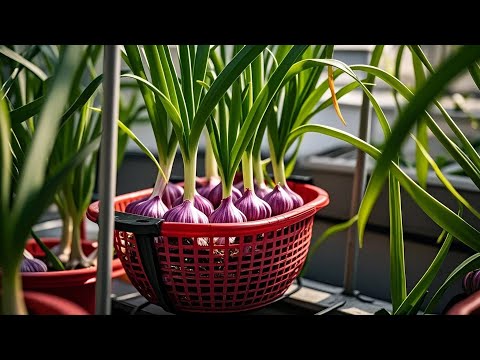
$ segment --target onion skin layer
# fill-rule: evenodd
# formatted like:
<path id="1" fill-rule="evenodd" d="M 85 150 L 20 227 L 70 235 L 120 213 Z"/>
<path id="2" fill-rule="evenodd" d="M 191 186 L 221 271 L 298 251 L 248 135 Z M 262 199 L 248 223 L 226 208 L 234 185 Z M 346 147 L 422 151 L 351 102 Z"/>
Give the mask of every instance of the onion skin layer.
<path id="1" fill-rule="evenodd" d="M 235 201 L 234 205 L 238 209 L 245 215 L 248 221 L 252 221 L 259 220 L 271 217 L 272 211 L 270 205 L 266 202 L 258 197 L 251 189 L 246 189 L 242 197 Z"/>
<path id="2" fill-rule="evenodd" d="M 294 203 L 292 198 L 278 183 L 273 190 L 265 196 L 263 200 L 269 204 L 271 208 L 272 212 L 272 216 L 283 214 L 293 209 L 294 207 Z"/>

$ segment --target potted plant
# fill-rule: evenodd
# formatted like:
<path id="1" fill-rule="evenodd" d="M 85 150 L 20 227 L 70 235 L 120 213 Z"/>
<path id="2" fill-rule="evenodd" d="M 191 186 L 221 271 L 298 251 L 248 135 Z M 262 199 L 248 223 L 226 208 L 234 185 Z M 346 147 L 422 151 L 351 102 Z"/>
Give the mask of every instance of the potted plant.
<path id="1" fill-rule="evenodd" d="M 96 270 L 95 266 L 96 254 L 96 243 L 81 237 L 81 225 L 85 215 L 85 211 L 91 200 L 94 189 L 96 174 L 96 163 L 98 147 L 90 148 L 90 153 L 70 174 L 66 175 L 54 194 L 54 200 L 62 220 L 63 224 L 61 237 L 40 239 L 33 234 L 35 240 L 27 241 L 27 251 L 38 257 L 45 257 L 50 271 L 22 271 L 24 289 L 29 290 L 46 292 L 72 300 L 87 309 L 90 313 L 94 313 Z M 61 124 L 57 133 L 47 168 L 47 174 L 53 174 L 64 165 L 65 159 L 88 148 L 90 143 L 100 141 L 100 116 L 93 108 L 97 88 L 101 85 L 103 76 L 95 73 L 95 63 L 101 49 L 101 46 L 88 46 L 81 52 L 81 63 L 75 73 L 76 81 L 61 118 Z M 36 130 L 35 123 L 38 111 L 45 98 L 41 93 L 46 84 L 44 80 L 47 76 L 32 76 L 32 69 L 38 69 L 29 61 L 34 60 L 46 70 L 53 71 L 60 60 L 57 47 L 51 46 L 37 46 L 37 57 L 33 59 L 31 54 L 35 54 L 34 46 L 26 50 L 23 55 L 28 55 L 28 60 L 20 54 L 7 54 L 15 61 L 11 67 L 12 79 L 19 62 L 30 64 L 29 73 L 25 74 L 26 81 L 10 82 L 11 89 L 9 99 L 13 107 L 12 116 L 15 120 L 19 140 L 16 154 L 22 154 L 30 145 Z M 141 111 L 136 105 L 134 96 L 130 101 L 121 103 L 122 115 L 126 124 L 130 124 Z M 114 259 L 112 266 L 112 278 L 123 276 L 124 272 L 119 259 Z M 125 149 L 125 134 L 119 133 L 119 148 L 120 160 Z M 36 90 L 40 93 L 32 93 L 31 98 L 24 99 L 17 94 Z M 55 262 L 55 253 L 62 263 Z M 85 78 L 89 81 L 86 86 L 82 85 Z"/>
<path id="2" fill-rule="evenodd" d="M 89 313 L 81 306 L 67 299 L 50 294 L 32 291 L 25 291 L 23 295 L 25 300 L 27 312 L 31 315 L 88 315 Z"/>
<path id="3" fill-rule="evenodd" d="M 82 46 L 66 46 L 61 49 L 60 58 L 43 98 L 34 105 L 40 108 L 38 118 L 31 123 L 35 128 L 29 145 L 21 151 L 21 146 L 26 138 L 25 129 L 18 121 L 18 114 L 10 109 L 3 94 L 0 101 L 0 123 L 1 165 L 2 169 L 0 187 L 0 228 L 2 229 L 0 259 L 2 291 L 1 299 L 3 314 L 26 314 L 27 310 L 23 293 L 20 269 L 24 256 L 24 249 L 32 227 L 45 209 L 51 203 L 56 192 L 61 185 L 65 177 L 87 158 L 99 145 L 99 137 L 84 146 L 80 151 L 65 158 L 63 164 L 51 172 L 47 171 L 48 161 L 53 149 L 64 109 L 67 104 L 70 93 L 78 81 L 75 77 L 82 57 Z M 12 75 L 7 81 L 7 85 L 11 84 Z M 6 93 L 10 86 L 3 86 Z M 25 62 L 27 66 L 32 67 L 31 63 Z"/>
<path id="4" fill-rule="evenodd" d="M 344 230 L 358 221 L 359 232 L 361 242 L 368 217 L 387 176 L 389 180 L 391 234 L 390 239 L 391 287 L 393 314 L 416 314 L 426 297 L 427 292 L 443 261 L 454 238 L 456 238 L 477 252 L 480 248 L 477 229 L 463 219 L 462 208 L 464 207 L 477 217 L 479 213 L 456 191 L 429 154 L 423 136 L 413 137 L 417 145 L 420 171 L 423 175 L 426 168 L 431 167 L 440 180 L 457 200 L 460 208 L 457 215 L 423 189 L 424 181 L 416 184 L 398 165 L 398 158 L 401 144 L 415 123 L 423 123 L 418 128 L 421 133 L 428 128 L 475 183 L 479 183 L 478 174 L 479 155 L 439 102 L 435 99 L 444 86 L 458 74 L 468 69 L 477 85 L 480 73 L 476 62 L 479 58 L 480 48 L 473 46 L 461 47 L 435 71 L 419 46 L 410 46 L 414 61 L 414 65 L 417 81 L 422 84 L 415 93 L 394 76 L 376 66 L 354 65 L 349 69 L 364 71 L 368 74 L 368 83 L 378 77 L 409 101 L 401 111 L 392 131 L 378 103 L 366 87 L 362 86 L 384 128 L 386 140 L 382 152 L 377 148 L 349 134 L 322 125 L 309 125 L 295 129 L 291 134 L 291 141 L 308 131 L 319 132 L 348 142 L 378 160 L 371 177 L 358 214 L 350 220 L 328 230 L 319 240 L 318 244 L 334 232 Z M 442 245 L 436 257 L 424 275 L 408 294 L 406 287 L 403 242 L 403 231 L 401 215 L 401 203 L 398 190 L 400 184 L 429 217 L 444 229 L 439 238 Z M 461 264 L 452 272 L 430 300 L 425 309 L 427 313 L 432 312 L 440 297 L 451 283 L 479 264 L 477 253 Z M 462 146 L 457 146 L 441 129 L 426 109 L 431 102 L 436 106 Z M 356 74 L 337 63 L 338 68 L 344 68 L 345 72 L 353 77 Z M 430 76 L 423 73 L 426 68 Z"/>

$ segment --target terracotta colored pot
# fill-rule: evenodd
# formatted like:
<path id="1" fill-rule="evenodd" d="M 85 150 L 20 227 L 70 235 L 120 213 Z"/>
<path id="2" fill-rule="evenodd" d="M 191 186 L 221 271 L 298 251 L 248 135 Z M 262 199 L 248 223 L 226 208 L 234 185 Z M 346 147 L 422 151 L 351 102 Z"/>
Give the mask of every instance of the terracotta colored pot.
<path id="1" fill-rule="evenodd" d="M 89 313 L 82 307 L 75 303 L 64 298 L 49 294 L 32 291 L 24 291 L 24 297 L 28 313 L 31 315 L 88 315 Z"/>
<path id="2" fill-rule="evenodd" d="M 480 291 L 476 291 L 476 292 L 472 294 L 461 300 L 448 309 L 446 313 L 448 315 L 480 315 Z"/>
<path id="3" fill-rule="evenodd" d="M 22 273 L 23 290 L 28 291 L 35 291 L 58 296 L 62 298 L 70 300 L 86 309 L 90 314 L 94 314 L 95 310 L 95 295 L 96 273 L 96 267 L 90 267 L 92 268 L 72 270 L 29 273 Z M 112 260 L 112 278 L 118 278 L 125 274 L 125 272 L 119 259 Z M 44 256 L 43 252 L 34 240 L 28 240 L 26 249 L 36 256 Z M 89 241 L 83 241 L 82 245 L 84 252 L 88 255 L 95 249 L 97 244 Z M 59 239 L 53 238 L 44 238 L 43 241 L 48 247 L 52 247 L 59 243 Z"/>

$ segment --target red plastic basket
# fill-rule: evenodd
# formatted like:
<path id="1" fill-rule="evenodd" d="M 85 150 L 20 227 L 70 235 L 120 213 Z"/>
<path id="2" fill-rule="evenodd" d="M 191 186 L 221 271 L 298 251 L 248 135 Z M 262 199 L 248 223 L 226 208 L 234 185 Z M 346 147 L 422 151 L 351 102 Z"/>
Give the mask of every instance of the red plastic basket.
<path id="1" fill-rule="evenodd" d="M 192 224 L 164 222 L 158 219 L 123 213 L 127 204 L 150 194 L 152 188 L 115 197 L 116 223 L 115 228 L 114 247 L 131 282 L 140 293 L 152 303 L 157 304 L 172 312 L 233 312 L 249 310 L 264 306 L 280 298 L 292 283 L 303 266 L 308 252 L 315 213 L 329 203 L 328 193 L 313 185 L 289 182 L 289 186 L 303 198 L 305 204 L 295 210 L 263 220 L 232 224 Z M 97 222 L 99 209 L 97 201 L 89 206 L 87 216 L 91 221 Z M 228 237 L 235 240 L 232 245 L 228 240 L 224 245 L 215 245 L 213 239 L 218 237 Z M 200 246 L 197 242 L 198 238 L 208 239 L 208 246 Z"/>

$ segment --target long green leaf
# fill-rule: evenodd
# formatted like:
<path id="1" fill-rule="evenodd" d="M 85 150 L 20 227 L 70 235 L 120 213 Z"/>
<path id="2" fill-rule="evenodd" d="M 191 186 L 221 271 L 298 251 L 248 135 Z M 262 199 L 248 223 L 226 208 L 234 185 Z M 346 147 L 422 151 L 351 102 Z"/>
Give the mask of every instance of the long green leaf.
<path id="1" fill-rule="evenodd" d="M 227 169 L 228 165 L 228 154 L 220 150 L 218 146 L 221 142 L 219 131 L 215 122 L 212 116 L 210 116 L 209 120 L 206 125 L 209 136 L 210 142 L 216 161 L 222 165 L 218 167 L 219 174 L 223 178 L 225 178 L 224 169 Z"/>
<path id="2" fill-rule="evenodd" d="M 6 102 L 4 98 L 0 96 L 0 170 L 0 224 L 3 230 L 8 226 L 9 212 L 10 192 L 11 180 L 10 175 L 12 163 L 12 158 L 10 148 L 10 119 Z"/>
<path id="3" fill-rule="evenodd" d="M 80 108 L 84 106 L 91 97 L 102 83 L 103 79 L 103 74 L 93 79 L 89 84 L 81 93 L 63 115 L 61 121 L 63 123 L 73 114 Z M 38 113 L 42 107 L 45 101 L 45 96 L 43 96 L 27 104 L 12 111 L 11 114 L 12 124 L 17 124 L 22 122 L 30 118 Z"/>
<path id="4" fill-rule="evenodd" d="M 39 247 L 44 251 L 46 258 L 47 262 L 52 266 L 53 270 L 60 271 L 66 270 L 65 269 L 61 261 L 52 252 L 41 240 L 36 233 L 32 230 L 31 232 L 32 236 Z"/>
<path id="5" fill-rule="evenodd" d="M 320 236 L 312 243 L 308 253 L 306 262 L 300 273 L 300 277 L 306 274 L 307 269 L 309 264 L 311 263 L 311 259 L 314 255 L 320 246 L 331 236 L 335 234 L 346 230 L 356 223 L 358 216 L 356 215 L 348 220 L 344 222 L 337 224 L 331 226 L 324 231 L 321 236 Z"/>
<path id="6" fill-rule="evenodd" d="M 298 140 L 292 155 L 291 156 L 287 163 L 285 167 L 285 175 L 288 179 L 293 172 L 295 168 L 296 161 L 302 142 L 303 137 L 300 137 Z"/>
<path id="7" fill-rule="evenodd" d="M 476 185 L 480 188 L 480 173 L 479 171 L 472 162 L 444 132 L 440 128 L 429 114 L 428 112 L 425 112 L 427 125 L 438 140 L 452 156 Z M 366 65 L 352 65 L 351 68 L 357 70 L 364 71 L 370 74 L 373 74 L 384 81 L 389 85 L 396 89 L 402 96 L 409 100 L 413 99 L 413 93 L 399 80 L 390 74 L 381 69 Z M 442 113 L 445 111 L 436 100 L 435 103 Z M 371 104 L 375 107 L 375 102 Z"/>
<path id="8" fill-rule="evenodd" d="M 177 109 L 180 115 L 180 118 L 183 124 L 185 134 L 184 137 L 185 145 L 188 149 L 188 144 L 189 140 L 188 135 L 192 120 L 187 109 L 187 99 L 194 95 L 192 94 L 184 94 L 174 66 L 169 47 L 165 45 L 158 46 L 158 47 L 163 70 L 166 76 L 167 84 L 173 85 L 173 90 L 170 90 L 170 99 L 173 104 L 177 106 Z M 191 81 L 191 79 L 185 79 L 185 81 Z"/>
<path id="9" fill-rule="evenodd" d="M 127 134 L 139 147 L 154 163 L 157 167 L 160 173 L 166 182 L 168 182 L 168 180 L 160 165 L 153 154 L 150 151 L 138 138 L 124 123 L 117 119 L 117 123 L 121 130 Z"/>
<path id="10" fill-rule="evenodd" d="M 405 45 L 399 45 L 398 49 L 395 62 L 394 77 L 399 78 L 400 78 L 400 69 L 403 55 L 405 47 Z M 392 90 L 397 110 L 397 112 L 400 112 L 400 104 L 398 100 L 398 96 L 396 88 L 392 88 Z"/>
<path id="11" fill-rule="evenodd" d="M 285 83 L 284 78 L 300 55 L 304 52 L 307 46 L 299 45 L 295 45 L 288 53 L 268 81 L 255 101 L 242 126 L 232 151 L 231 158 L 232 156 L 231 168 L 232 176 L 234 171 L 238 168 L 244 151 L 256 133 L 259 126 L 263 118 L 266 111 L 270 103 L 276 94 L 282 83 Z M 228 182 L 233 181 L 233 176 L 231 179 L 227 179 Z"/>
<path id="12" fill-rule="evenodd" d="M 401 200 L 400 186 L 397 180 L 390 173 L 389 180 L 389 207 L 390 229 L 390 282 L 392 307 L 394 312 L 396 311 L 407 296 L 405 267 L 404 248 Z"/>
<path id="13" fill-rule="evenodd" d="M 476 150 L 469 141 L 465 135 L 458 126 L 441 104 L 437 101 L 433 101 L 442 114 L 447 124 L 451 129 L 460 141 L 467 154 L 478 169 L 480 169 L 480 156 Z M 424 64 L 429 70 L 433 75 L 434 71 L 432 66 L 428 60 L 419 46 L 410 46 L 410 49 L 415 53 L 414 60 L 417 64 L 417 68 L 421 66 L 420 62 Z M 475 61 L 474 63 L 469 66 L 475 66 Z"/>
<path id="14" fill-rule="evenodd" d="M 396 163 L 390 162 L 389 169 L 392 173 L 399 181 L 402 186 L 425 213 L 429 217 L 442 228 L 450 233 L 456 238 L 474 250 L 480 252 L 480 232 L 432 196 L 411 179 Z M 346 132 L 331 127 L 320 125 L 304 125 L 291 132 L 288 142 L 289 145 L 299 136 L 307 132 L 315 132 L 330 136 L 347 142 L 363 151 L 375 159 L 379 159 L 383 153 L 380 150 L 360 139 Z"/>
<path id="15" fill-rule="evenodd" d="M 447 124 L 460 141 L 467 154 L 478 169 L 480 169 L 480 156 L 476 150 L 472 145 L 465 135 L 460 129 L 456 123 L 441 104 L 437 101 L 434 101 L 435 106 L 439 109 L 443 116 Z M 434 71 L 432 66 L 423 52 L 419 45 L 413 45 L 409 47 L 417 56 L 420 60 L 429 70 L 433 75 Z M 474 63 L 468 67 L 469 69 L 476 64 Z"/>
<path id="16" fill-rule="evenodd" d="M 43 105 L 45 100 L 45 96 L 42 96 L 27 104 L 17 108 L 10 112 L 10 116 L 12 124 L 19 124 L 22 122 L 27 120 L 40 112 L 41 108 Z"/>
<path id="17" fill-rule="evenodd" d="M 89 84 L 82 92 L 71 106 L 67 110 L 62 117 L 61 122 L 65 122 L 68 118 L 80 108 L 83 107 L 92 96 L 98 88 L 101 83 L 102 85 L 103 77 L 103 73 L 94 79 Z"/>
<path id="18" fill-rule="evenodd" d="M 0 45 L 0 53 L 14 61 L 17 62 L 22 65 L 38 77 L 40 80 L 45 81 L 48 77 L 39 67 L 28 60 L 26 59 L 22 56 L 14 51 L 3 45 Z"/>
<path id="19" fill-rule="evenodd" d="M 155 96 L 155 103 L 151 98 L 152 103 L 149 103 L 149 106 L 155 106 L 155 109 L 150 109 L 149 114 L 150 121 L 155 138 L 160 159 L 164 159 L 168 150 L 167 149 L 167 144 L 165 140 L 168 136 L 168 127 L 169 123 L 166 117 L 166 113 L 162 103 L 157 94 Z M 150 74 L 152 79 L 152 83 L 169 98 L 169 93 L 166 81 L 157 47 L 154 45 L 144 45 L 143 48 L 148 61 Z M 138 76 L 142 70 L 133 72 Z M 146 91 L 145 87 L 141 85 L 144 90 Z M 140 64 L 136 64 L 137 68 Z M 142 75 L 141 77 L 146 80 Z"/>
<path id="20" fill-rule="evenodd" d="M 430 103 L 444 87 L 448 83 L 474 61 L 480 57 L 480 46 L 464 46 L 458 51 L 444 62 L 437 72 L 431 76 L 418 92 L 412 100 L 399 115 L 391 135 L 387 140 L 383 152 L 376 165 L 366 189 L 365 194 L 360 205 L 358 225 L 359 238 L 363 239 L 365 228 L 369 217 L 375 203 L 379 196 L 388 173 L 390 165 L 390 161 L 396 157 L 405 138 L 419 116 L 423 114 L 425 110 Z"/>
<path id="21" fill-rule="evenodd" d="M 7 80 L 2 85 L 1 89 L 3 93 L 2 97 L 6 97 L 12 87 L 14 82 L 19 75 L 22 74 L 22 71 L 24 67 L 22 64 L 18 64 L 14 69 Z M 30 47 L 21 55 L 27 60 L 30 60 L 34 58 L 38 53 L 39 51 L 39 47 L 35 45 Z"/>
<path id="22" fill-rule="evenodd" d="M 353 225 L 355 224 L 358 219 L 358 215 L 355 215 L 350 219 L 346 221 L 332 226 L 325 230 L 320 237 L 318 237 L 312 245 L 310 250 L 310 254 L 313 254 L 319 247 L 326 240 L 331 236 L 339 232 L 344 231 L 345 231 Z"/>
<path id="23" fill-rule="evenodd" d="M 445 176 L 442 172 L 438 165 L 435 163 L 434 159 L 430 156 L 428 152 L 418 140 L 418 139 L 411 135 L 416 143 L 420 153 L 426 160 L 430 165 L 439 179 L 454 197 L 461 203 L 478 218 L 480 219 L 480 213 L 457 191 L 451 183 Z"/>
<path id="24" fill-rule="evenodd" d="M 45 57 L 49 59 L 49 60 L 52 65 L 56 65 L 58 61 L 59 57 L 59 53 L 57 48 L 53 45 L 38 45 L 39 49 Z"/>
<path id="25" fill-rule="evenodd" d="M 460 278 L 464 276 L 469 272 L 480 268 L 480 252 L 471 256 L 465 260 L 452 271 L 442 284 L 437 291 L 433 296 L 425 309 L 425 313 L 432 313 L 435 308 L 443 295 L 448 288 L 456 281 Z"/>
<path id="26" fill-rule="evenodd" d="M 65 182 L 65 177 L 68 175 L 88 157 L 99 148 L 101 139 L 100 135 L 87 145 L 83 147 L 80 151 L 72 155 L 69 159 L 65 161 L 63 166 L 54 174 L 49 178 L 40 191 L 30 192 L 28 198 L 28 207 L 22 208 L 19 212 L 21 217 L 15 217 L 17 219 L 16 235 L 18 239 L 26 239 L 31 228 L 35 221 L 42 213 L 45 207 L 52 202 L 54 195 L 61 184 Z M 19 242 L 15 244 L 16 250 L 20 252 L 23 251 L 24 243 Z"/>
<path id="27" fill-rule="evenodd" d="M 230 107 L 230 114 L 228 126 L 228 147 L 223 144 L 221 148 L 230 150 L 234 143 L 237 136 L 240 125 L 243 121 L 244 114 L 242 111 L 242 100 L 240 80 L 239 82 L 238 80 L 233 83 L 232 90 L 232 103 Z M 223 138 L 227 138 L 225 131 Z M 222 129 L 222 124 L 220 124 L 220 129 Z M 227 139 L 220 139 L 223 140 L 227 140 Z M 221 117 L 218 119 L 221 120 Z"/>
<path id="28" fill-rule="evenodd" d="M 187 153 L 186 144 L 184 133 L 183 123 L 177 110 L 174 105 L 161 91 L 148 81 L 141 78 L 135 75 L 129 74 L 125 74 L 121 76 L 135 79 L 139 82 L 143 84 L 157 95 L 158 95 L 163 104 L 166 111 L 170 117 L 175 132 L 179 141 L 180 146 L 183 152 Z"/>
<path id="29" fill-rule="evenodd" d="M 209 56 L 210 50 L 210 45 L 198 45 L 195 56 L 195 61 L 193 75 L 194 84 L 193 82 L 194 97 L 195 109 L 198 107 L 202 88 L 198 81 L 204 81 L 207 68 L 207 64 Z"/>
<path id="30" fill-rule="evenodd" d="M 129 67 L 135 75 L 143 79 L 144 80 L 148 80 L 141 60 L 140 51 L 137 45 L 125 45 L 125 53 L 124 60 L 127 59 L 128 61 Z M 157 121 L 156 106 L 154 98 L 154 94 L 141 82 L 136 81 L 141 91 L 146 107 L 149 117 L 151 121 L 155 122 Z M 162 67 L 160 65 L 156 65 L 155 61 L 152 61 L 153 66 L 160 68 Z M 157 140 L 157 147 L 159 144 Z M 159 149 L 160 152 L 160 146 Z"/>
<path id="31" fill-rule="evenodd" d="M 479 90 L 480 90 L 480 66 L 477 62 L 473 62 L 468 68 L 469 71 L 473 79 Z"/>
<path id="32" fill-rule="evenodd" d="M 397 315 L 408 315 L 417 302 L 421 300 L 425 293 L 431 285 L 436 276 L 448 253 L 450 247 L 453 241 L 452 234 L 448 234 L 435 258 L 427 270 L 408 295 L 404 301 L 394 314 Z M 446 232 L 444 230 L 440 236 L 443 237 Z M 461 216 L 461 209 L 459 212 L 459 216 Z"/>
<path id="33" fill-rule="evenodd" d="M 285 87 L 285 97 L 280 118 L 280 122 L 277 130 L 279 134 L 279 138 L 283 139 L 287 137 L 293 122 L 292 114 L 294 110 L 295 102 L 298 95 L 297 92 L 297 78 L 293 78 Z"/>
<path id="34" fill-rule="evenodd" d="M 31 208 L 30 204 L 27 206 L 29 198 L 41 190 L 44 181 L 48 158 L 53 148 L 56 132 L 51 130 L 56 128 L 60 121 L 61 114 L 69 96 L 71 90 L 73 77 L 80 62 L 82 47 L 78 46 L 68 46 L 65 51 L 54 79 L 51 90 L 47 95 L 44 107 L 42 108 L 36 128 L 34 137 L 28 152 L 19 182 L 14 205 L 12 211 L 12 216 L 16 219 L 21 219 L 20 213 Z M 43 204 L 38 206 L 41 208 L 49 204 Z"/>
<path id="35" fill-rule="evenodd" d="M 337 68 L 348 75 L 357 82 L 368 97 L 376 114 L 385 135 L 389 136 L 391 131 L 389 123 L 382 109 L 368 87 L 363 83 L 362 83 L 353 70 L 353 68 L 340 61 L 333 59 L 305 59 L 297 62 L 289 71 L 286 78 L 291 78 L 300 72 L 315 67 L 327 65 L 336 67 Z M 282 157 L 288 147 L 283 146 Z"/>
<path id="36" fill-rule="evenodd" d="M 193 86 L 193 73 L 192 68 L 195 64 L 191 64 L 191 58 L 190 49 L 188 45 L 177 45 L 178 50 L 181 73 L 181 77 L 182 81 L 181 84 L 187 112 L 189 120 L 192 120 L 194 115 L 195 104 Z"/>
<path id="37" fill-rule="evenodd" d="M 422 155 L 417 145 L 416 152 L 416 169 L 418 181 L 420 185 L 425 189 L 427 185 L 428 169 L 428 161 Z M 416 55 L 412 53 L 412 59 L 415 77 L 416 87 L 417 89 L 425 83 L 426 79 L 422 63 Z M 417 128 L 417 139 L 423 148 L 429 150 L 427 127 L 425 120 L 422 115 L 422 117 L 418 119 Z"/>
<path id="38" fill-rule="evenodd" d="M 190 135 L 189 143 L 192 148 L 191 150 L 196 149 L 203 129 L 209 116 L 227 90 L 248 65 L 265 49 L 266 45 L 247 45 L 227 64 L 211 85 L 210 89 L 201 102 L 193 120 Z"/>
<path id="39" fill-rule="evenodd" d="M 432 65 L 431 64 L 428 59 L 419 45 L 409 45 L 408 47 L 425 66 L 428 70 L 429 72 L 433 74 L 435 72 Z"/>

